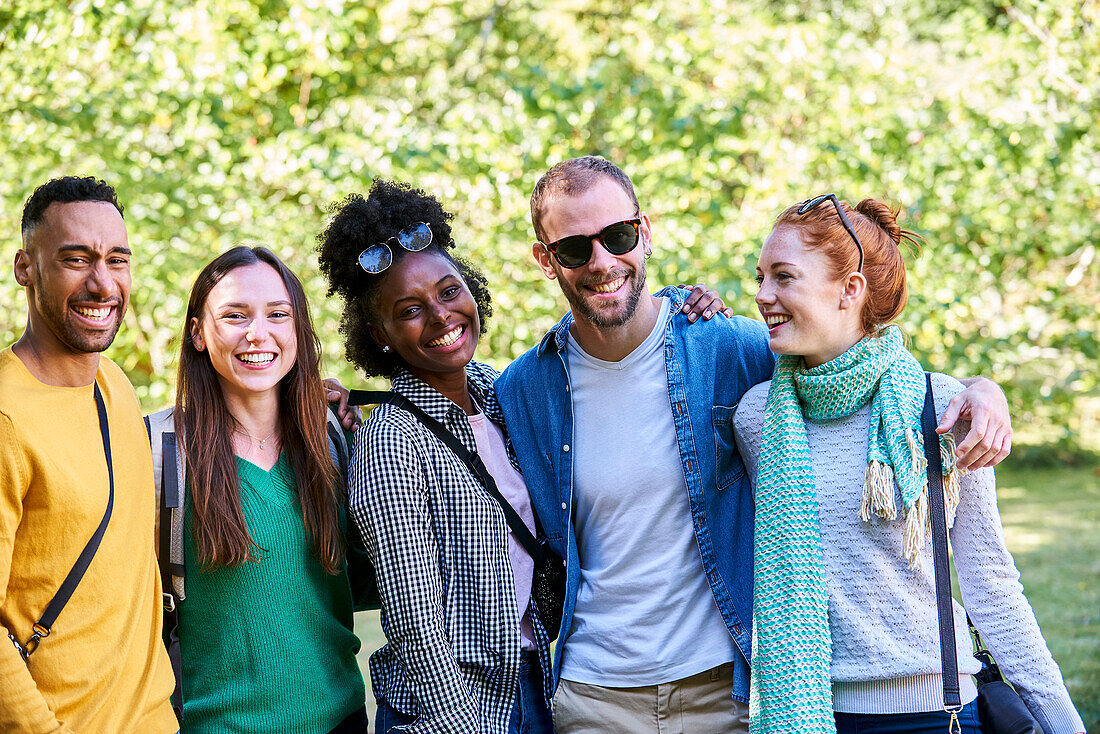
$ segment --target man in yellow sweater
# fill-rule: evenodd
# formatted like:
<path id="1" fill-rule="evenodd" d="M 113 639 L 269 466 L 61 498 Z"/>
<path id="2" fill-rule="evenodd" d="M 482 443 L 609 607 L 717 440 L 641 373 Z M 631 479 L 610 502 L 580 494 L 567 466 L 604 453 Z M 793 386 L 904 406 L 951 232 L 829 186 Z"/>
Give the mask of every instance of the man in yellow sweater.
<path id="1" fill-rule="evenodd" d="M 65 178 L 50 181 L 33 192 L 22 213 L 22 248 L 15 258 L 15 277 L 28 296 L 28 322 L 23 336 L 11 347 L 0 352 L 0 732 L 106 734 L 161 734 L 179 729 L 169 701 L 173 688 L 173 673 L 161 639 L 161 586 L 154 551 L 155 504 L 149 447 L 135 393 L 120 368 L 99 353 L 111 344 L 127 307 L 130 284 L 130 252 L 121 208 L 111 187 L 92 178 Z M 103 538 L 83 577 L 51 628 L 25 662 L 17 645 L 26 647 L 42 614 L 104 517 L 111 489 L 92 382 L 99 387 L 107 413 L 114 480 L 113 508 Z"/>

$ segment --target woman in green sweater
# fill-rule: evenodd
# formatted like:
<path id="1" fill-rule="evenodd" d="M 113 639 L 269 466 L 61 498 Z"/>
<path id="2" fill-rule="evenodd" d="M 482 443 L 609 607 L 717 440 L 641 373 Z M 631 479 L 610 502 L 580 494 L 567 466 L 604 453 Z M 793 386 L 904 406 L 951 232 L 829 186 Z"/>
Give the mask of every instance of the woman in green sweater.
<path id="1" fill-rule="evenodd" d="M 346 566 L 344 492 L 327 440 L 324 390 L 319 374 L 319 348 L 300 281 L 266 248 L 235 247 L 208 264 L 195 280 L 187 310 L 173 420 L 186 488 L 183 537 L 186 593 L 179 606 L 179 635 L 182 666 L 183 732 L 316 733 L 366 731 L 365 689 L 355 656 L 361 644 L 353 632 L 352 597 Z"/>

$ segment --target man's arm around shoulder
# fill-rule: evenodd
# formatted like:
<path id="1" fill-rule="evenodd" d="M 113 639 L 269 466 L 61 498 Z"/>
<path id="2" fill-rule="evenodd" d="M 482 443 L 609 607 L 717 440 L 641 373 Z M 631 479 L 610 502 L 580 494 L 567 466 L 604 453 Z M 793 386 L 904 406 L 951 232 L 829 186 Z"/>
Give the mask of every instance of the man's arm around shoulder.
<path id="1" fill-rule="evenodd" d="M 959 379 L 966 388 L 952 399 L 937 428 L 937 432 L 942 434 L 952 429 L 957 420 L 970 420 L 970 430 L 956 449 L 957 465 L 963 469 L 974 470 L 995 465 L 1007 457 L 1011 449 L 1012 429 L 1006 396 L 997 384 L 985 377 Z"/>
<path id="2" fill-rule="evenodd" d="M 728 374 L 732 371 L 737 371 L 746 375 L 750 386 L 769 380 L 774 370 L 776 357 L 770 349 L 767 330 L 763 323 L 743 316 L 717 316 L 706 325 L 708 333 L 700 333 L 701 337 L 708 340 L 715 340 L 715 347 L 718 351 L 722 374 Z M 685 333 L 692 333 L 689 329 Z"/>

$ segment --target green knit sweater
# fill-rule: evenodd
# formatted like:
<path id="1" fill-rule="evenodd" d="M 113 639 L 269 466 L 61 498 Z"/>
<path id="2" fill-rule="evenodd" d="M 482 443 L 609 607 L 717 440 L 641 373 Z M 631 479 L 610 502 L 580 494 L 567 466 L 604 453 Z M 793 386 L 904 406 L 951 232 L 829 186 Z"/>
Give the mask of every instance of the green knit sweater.
<path id="1" fill-rule="evenodd" d="M 347 574 L 327 575 L 314 557 L 304 528 L 293 471 L 284 453 L 269 473 L 238 457 L 242 511 L 251 536 L 259 547 L 259 562 L 247 562 L 239 567 L 204 571 L 197 561 L 192 535 L 190 505 L 186 511 L 185 554 L 188 596 L 180 606 L 179 629 L 183 674 L 184 732 L 238 732 L 282 734 L 326 734 L 365 702 L 365 689 L 355 655 L 361 645 L 354 633 L 351 596 Z"/>

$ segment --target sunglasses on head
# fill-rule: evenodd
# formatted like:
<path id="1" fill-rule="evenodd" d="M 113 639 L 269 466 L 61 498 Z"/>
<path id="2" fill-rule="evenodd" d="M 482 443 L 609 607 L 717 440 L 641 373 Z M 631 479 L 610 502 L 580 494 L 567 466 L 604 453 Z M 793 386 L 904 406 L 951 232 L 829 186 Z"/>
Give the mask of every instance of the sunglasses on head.
<path id="1" fill-rule="evenodd" d="M 432 241 L 432 233 L 428 224 L 424 222 L 418 222 L 402 230 L 396 235 L 389 238 L 386 242 L 373 245 L 361 252 L 358 257 L 358 262 L 361 268 L 368 273 L 377 274 L 386 270 L 393 263 L 393 252 L 390 245 L 394 244 L 410 252 L 417 252 L 429 246 Z"/>
<path id="2" fill-rule="evenodd" d="M 838 214 L 843 226 L 856 244 L 859 254 L 859 264 L 856 272 L 862 272 L 862 268 L 864 263 L 864 250 L 860 241 L 853 227 L 844 212 L 835 194 L 830 193 L 809 199 L 802 203 L 797 211 L 797 215 L 802 215 L 816 207 L 826 200 L 831 200 Z"/>
<path id="3" fill-rule="evenodd" d="M 581 267 L 588 263 L 592 256 L 594 240 L 598 240 L 608 252 L 614 255 L 625 255 L 634 249 L 639 242 L 641 217 L 626 220 L 607 225 L 599 233 L 590 235 L 572 235 L 543 245 L 556 259 L 561 266 L 568 269 L 573 269 Z"/>

